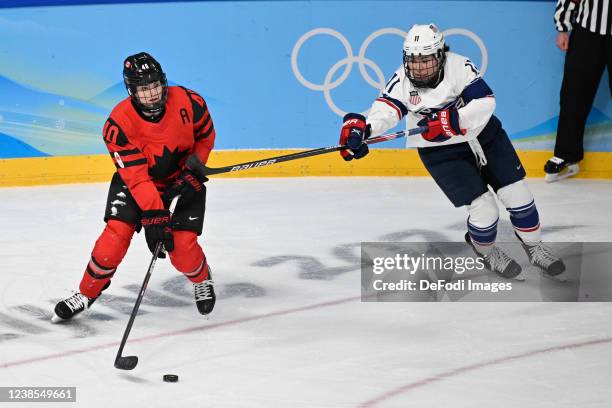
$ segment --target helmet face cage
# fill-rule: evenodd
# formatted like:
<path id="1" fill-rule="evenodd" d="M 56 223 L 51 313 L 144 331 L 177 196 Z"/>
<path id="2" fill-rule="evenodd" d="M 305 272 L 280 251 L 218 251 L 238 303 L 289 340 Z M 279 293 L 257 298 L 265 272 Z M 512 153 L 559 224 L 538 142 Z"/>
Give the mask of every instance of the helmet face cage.
<path id="1" fill-rule="evenodd" d="M 123 73 L 124 81 L 127 90 L 137 108 L 143 113 L 153 117 L 160 115 L 164 110 L 168 92 L 166 76 L 160 65 L 153 57 L 146 53 L 140 53 L 129 57 L 125 60 Z"/>
<path id="2" fill-rule="evenodd" d="M 435 54 L 428 54 L 424 55 L 420 54 L 408 54 L 405 50 L 403 53 L 403 64 L 406 75 L 416 88 L 433 88 L 437 86 L 442 79 L 442 73 L 446 57 L 445 52 L 448 48 L 444 47 L 445 48 L 437 50 Z"/>
<path id="3" fill-rule="evenodd" d="M 407 33 L 403 48 L 403 63 L 405 74 L 415 87 L 422 88 L 434 88 L 443 80 L 443 70 L 448 47 L 445 43 L 443 35 L 434 23 L 426 25 L 421 25 L 415 24 Z"/>

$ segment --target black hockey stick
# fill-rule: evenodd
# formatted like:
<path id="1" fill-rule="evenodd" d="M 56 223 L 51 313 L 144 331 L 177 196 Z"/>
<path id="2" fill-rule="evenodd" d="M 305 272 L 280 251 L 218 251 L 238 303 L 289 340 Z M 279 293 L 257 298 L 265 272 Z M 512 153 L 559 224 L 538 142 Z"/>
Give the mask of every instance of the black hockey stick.
<path id="1" fill-rule="evenodd" d="M 135 368 L 138 363 L 138 356 L 122 356 L 123 350 L 134 322 L 150 278 L 157 259 L 162 249 L 162 242 L 158 241 L 155 248 L 150 264 L 139 293 L 126 328 L 117 353 L 114 364 L 115 368 L 125 370 L 131 370 Z M 173 213 L 180 196 L 176 196 L 172 201 L 169 208 L 170 214 Z"/>
<path id="2" fill-rule="evenodd" d="M 288 161 L 305 158 L 328 153 L 348 149 L 343 144 L 334 146 L 319 148 L 265 159 L 216 168 L 212 168 L 202 165 L 201 173 L 206 176 L 211 175 L 238 171 L 275 164 Z M 367 139 L 365 143 L 369 145 L 385 141 L 397 139 L 403 137 L 422 133 L 428 130 L 426 126 L 422 126 L 414 129 L 400 131 Z"/>

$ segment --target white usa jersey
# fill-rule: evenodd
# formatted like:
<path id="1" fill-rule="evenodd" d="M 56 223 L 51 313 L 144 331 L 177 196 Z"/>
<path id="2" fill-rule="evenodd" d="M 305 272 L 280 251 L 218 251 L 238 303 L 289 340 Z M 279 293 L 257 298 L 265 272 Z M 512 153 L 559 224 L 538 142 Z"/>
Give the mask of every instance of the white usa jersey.
<path id="1" fill-rule="evenodd" d="M 452 106 L 458 109 L 460 127 L 466 131 L 465 135 L 455 136 L 444 142 L 440 143 L 426 141 L 420 134 L 408 138 L 407 146 L 424 147 L 429 147 L 453 144 L 471 141 L 476 138 L 491 118 L 496 106 L 493 93 L 485 82 L 472 62 L 467 58 L 451 52 L 447 52 L 444 68 L 444 78 L 436 88 L 415 88 L 405 74 L 403 66 L 399 68 L 389 80 L 377 99 L 373 102 L 367 121 L 372 127 L 372 136 L 376 136 L 395 126 L 402 118 L 406 118 L 406 129 L 417 128 L 417 123 L 427 115 Z"/>

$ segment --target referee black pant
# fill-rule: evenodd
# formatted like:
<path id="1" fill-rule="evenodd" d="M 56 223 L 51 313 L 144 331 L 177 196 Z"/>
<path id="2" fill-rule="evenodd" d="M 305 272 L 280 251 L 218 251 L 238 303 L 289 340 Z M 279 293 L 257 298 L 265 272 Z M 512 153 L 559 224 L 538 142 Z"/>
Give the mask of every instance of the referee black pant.
<path id="1" fill-rule="evenodd" d="M 563 80 L 560 95 L 560 111 L 554 155 L 570 162 L 576 162 L 583 159 L 584 154 L 583 145 L 583 140 L 586 121 L 591 108 L 604 70 L 607 65 L 610 85 L 610 92 L 612 97 L 612 37 L 593 33 L 576 24 L 570 35 L 569 45 L 565 60 Z"/>

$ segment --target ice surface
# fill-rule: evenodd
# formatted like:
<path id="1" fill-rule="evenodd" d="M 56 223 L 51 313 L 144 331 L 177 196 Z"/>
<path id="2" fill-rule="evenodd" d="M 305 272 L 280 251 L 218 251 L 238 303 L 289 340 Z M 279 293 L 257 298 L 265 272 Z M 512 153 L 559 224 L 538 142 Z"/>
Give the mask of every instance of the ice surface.
<path id="1" fill-rule="evenodd" d="M 140 356 L 138 368 L 126 373 L 112 367 L 117 347 L 150 258 L 143 236 L 137 236 L 109 288 L 87 315 L 68 324 L 52 325 L 48 322 L 54 302 L 77 287 L 94 242 L 101 231 L 107 184 L 96 184 L 0 189 L 0 386 L 77 386 L 77 406 L 90 407 L 407 407 L 608 407 L 612 396 L 612 304 L 604 303 L 360 303 L 359 245 L 360 241 L 460 241 L 465 231 L 465 211 L 453 208 L 430 178 L 310 178 L 306 179 L 214 179 L 209 182 L 204 245 L 217 284 L 218 304 L 208 321 L 196 312 L 189 282 L 172 269 L 168 261 L 159 260 L 124 354 Z M 539 208 L 546 241 L 612 241 L 612 182 L 575 180 L 549 185 L 535 179 L 530 183 Z M 500 224 L 499 240 L 513 240 L 512 231 L 505 211 Z M 181 380 L 175 384 L 161 382 L 164 373 L 178 374 Z M 539 278 L 528 276 L 525 286 Z"/>

